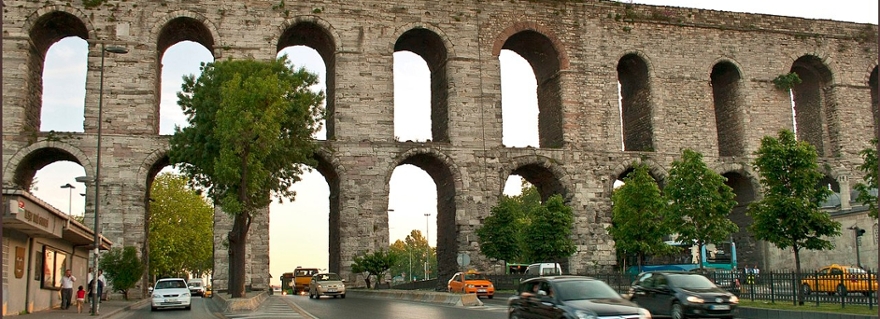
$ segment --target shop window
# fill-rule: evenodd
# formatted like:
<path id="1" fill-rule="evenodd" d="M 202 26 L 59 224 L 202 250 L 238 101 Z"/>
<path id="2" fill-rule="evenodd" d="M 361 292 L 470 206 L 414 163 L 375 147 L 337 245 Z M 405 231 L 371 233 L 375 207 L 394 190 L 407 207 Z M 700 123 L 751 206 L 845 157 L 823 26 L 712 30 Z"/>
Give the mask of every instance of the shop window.
<path id="1" fill-rule="evenodd" d="M 68 257 L 67 253 L 48 246 L 44 246 L 44 250 L 42 268 L 43 268 L 42 275 L 41 288 L 46 289 L 54 289 L 61 290 L 61 279 L 64 275 L 66 267 L 66 262 Z"/>

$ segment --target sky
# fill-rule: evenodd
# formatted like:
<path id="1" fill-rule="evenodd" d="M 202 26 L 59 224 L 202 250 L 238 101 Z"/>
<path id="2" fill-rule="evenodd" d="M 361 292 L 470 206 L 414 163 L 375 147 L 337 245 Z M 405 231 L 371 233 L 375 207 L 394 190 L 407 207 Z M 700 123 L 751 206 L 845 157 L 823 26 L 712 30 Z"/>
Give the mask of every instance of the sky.
<path id="1" fill-rule="evenodd" d="M 270 272 L 273 276 L 273 284 L 278 284 L 278 276 L 298 266 L 328 268 L 329 189 L 323 177 L 318 172 L 310 172 L 294 188 L 298 194 L 294 202 L 273 203 L 270 207 Z M 44 70 L 43 110 L 41 130 L 82 132 L 87 46 L 83 39 L 67 38 L 53 45 L 47 54 Z M 731 1 L 709 0 L 639 0 L 634 3 L 688 7 L 868 23 L 876 24 L 878 19 L 878 0 L 838 0 L 831 5 L 823 1 L 783 0 L 749 0 Z M 426 172 L 411 165 L 404 165 L 396 168 L 389 183 L 389 230 L 391 242 L 404 238 L 413 230 L 427 231 L 431 245 L 436 244 L 436 187 Z M 502 51 L 501 62 L 504 145 L 509 146 L 537 146 L 537 114 L 534 76 L 526 61 L 514 53 Z M 428 69 L 423 60 L 408 51 L 394 54 L 394 102 L 395 136 L 402 140 L 424 141 L 430 138 Z M 160 134 L 171 134 L 175 125 L 186 125 L 186 120 L 176 103 L 176 94 L 182 82 L 181 77 L 187 74 L 198 74 L 199 63 L 213 61 L 210 52 L 193 42 L 183 42 L 170 47 L 163 57 L 160 114 Z M 83 215 L 85 186 L 74 181 L 75 177 L 85 175 L 81 166 L 70 162 L 56 162 L 37 171 L 35 194 L 60 210 L 77 215 Z M 324 65 L 315 50 L 303 47 L 289 47 L 278 54 L 287 54 L 293 63 L 319 75 L 324 84 Z M 514 175 L 507 183 L 504 194 L 515 195 L 519 193 L 520 179 Z M 66 182 L 75 185 L 75 189 L 60 189 Z M 316 138 L 324 140 L 324 131 L 317 133 Z M 315 90 L 324 90 L 322 83 Z M 311 225 L 306 228 L 295 225 Z M 292 226 L 299 231 L 290 231 Z"/>

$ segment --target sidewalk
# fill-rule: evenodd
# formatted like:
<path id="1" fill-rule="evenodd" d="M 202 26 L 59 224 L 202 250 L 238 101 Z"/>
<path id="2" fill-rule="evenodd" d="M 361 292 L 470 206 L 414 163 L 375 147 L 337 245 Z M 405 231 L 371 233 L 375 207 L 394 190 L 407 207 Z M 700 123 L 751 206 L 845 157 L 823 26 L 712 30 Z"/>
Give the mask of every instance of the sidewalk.
<path id="1" fill-rule="evenodd" d="M 100 303 L 99 316 L 91 316 L 89 313 L 92 307 L 88 304 L 84 304 L 82 313 L 78 313 L 75 305 L 65 311 L 58 308 L 47 310 L 39 311 L 32 314 L 20 315 L 6 315 L 11 318 L 30 319 L 54 319 L 77 318 L 110 318 L 121 312 L 145 305 L 150 302 L 150 299 L 132 300 L 118 300 L 103 301 Z"/>

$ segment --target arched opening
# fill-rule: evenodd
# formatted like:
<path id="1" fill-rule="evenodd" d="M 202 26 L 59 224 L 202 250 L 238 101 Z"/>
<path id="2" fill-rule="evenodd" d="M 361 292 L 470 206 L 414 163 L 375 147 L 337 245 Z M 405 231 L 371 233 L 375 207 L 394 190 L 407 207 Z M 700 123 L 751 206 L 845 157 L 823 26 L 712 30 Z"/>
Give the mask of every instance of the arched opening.
<path id="1" fill-rule="evenodd" d="M 795 61 L 792 66 L 791 71 L 797 74 L 802 82 L 794 86 L 791 91 L 793 108 L 793 116 L 795 132 L 799 140 L 806 141 L 815 146 L 820 157 L 829 156 L 833 153 L 836 138 L 829 124 L 829 118 L 833 115 L 831 101 L 832 92 L 830 91 L 832 76 L 830 71 L 817 56 L 803 56 Z"/>
<path id="2" fill-rule="evenodd" d="M 560 60 L 558 50 L 547 36 L 532 30 L 524 30 L 510 36 L 504 43 L 502 49 L 509 50 L 519 55 L 529 63 L 535 76 L 538 111 L 538 134 L 539 148 L 558 148 L 563 146 L 562 109 L 560 78 Z M 504 141 L 505 136 L 514 133 L 505 129 L 502 133 Z M 502 89 L 502 101 L 506 92 Z"/>
<path id="3" fill-rule="evenodd" d="M 737 172 L 728 172 L 721 175 L 727 179 L 725 184 L 733 189 L 736 203 L 729 216 L 730 220 L 734 222 L 740 229 L 731 236 L 736 246 L 737 258 L 738 265 L 752 265 L 761 263 L 763 260 L 763 252 L 759 241 L 757 241 L 748 229 L 753 223 L 752 217 L 747 214 L 748 205 L 756 199 L 756 192 L 754 186 L 749 178 Z"/>
<path id="4" fill-rule="evenodd" d="M 28 188 L 21 188 L 29 191 L 34 195 L 48 203 L 52 206 L 72 216 L 81 223 L 88 225 L 94 224 L 94 219 L 87 221 L 85 217 L 86 209 L 87 184 L 75 181 L 77 177 L 86 176 L 84 168 L 74 158 L 67 156 L 57 156 L 65 153 L 50 149 L 40 150 L 41 155 L 49 155 L 55 152 L 51 162 L 33 159 L 21 164 L 37 169 L 32 174 L 31 181 Z"/>
<path id="5" fill-rule="evenodd" d="M 319 67 L 318 63 L 307 63 L 305 59 L 312 60 L 308 55 L 299 54 L 304 51 L 295 52 L 296 56 L 290 54 L 290 58 L 296 57 L 295 66 L 304 66 L 309 70 L 320 70 L 316 73 L 324 75 L 324 80 L 320 83 L 324 83 L 325 95 L 325 116 L 321 126 L 326 130 L 317 134 L 316 138 L 320 140 L 330 140 L 335 139 L 335 63 L 336 45 L 327 30 L 312 22 L 301 22 L 288 27 L 280 37 L 276 49 L 279 52 L 289 47 L 304 46 L 313 49 L 320 57 L 323 63 L 323 68 Z"/>
<path id="6" fill-rule="evenodd" d="M 627 54 L 619 60 L 617 67 L 620 102 L 620 110 L 624 151 L 654 151 L 653 138 L 653 112 L 648 65 L 642 58 L 635 54 Z"/>
<path id="7" fill-rule="evenodd" d="M 534 222 L 535 218 L 542 218 L 531 211 L 537 206 L 547 203 L 551 196 L 558 195 L 562 196 L 567 206 L 568 196 L 567 191 L 558 177 L 551 168 L 544 163 L 524 163 L 512 170 L 506 181 L 504 191 L 504 195 L 515 194 L 512 196 L 520 196 L 523 212 L 528 216 L 524 217 Z M 563 270 L 570 273 L 576 271 L 571 266 L 569 258 L 560 258 L 556 260 L 529 260 L 529 262 L 556 262 L 560 264 Z M 534 186 L 534 192 L 530 193 L 522 193 L 528 186 Z M 534 224 L 524 227 L 534 227 Z M 574 228 L 571 232 L 575 233 Z M 535 256 L 524 257 L 530 258 Z"/>
<path id="8" fill-rule="evenodd" d="M 389 200 L 388 223 L 389 238 L 388 243 L 392 245 L 392 249 L 405 252 L 405 261 L 399 262 L 392 276 L 399 276 L 408 280 L 413 280 L 417 281 L 437 277 L 437 260 L 436 252 L 438 239 L 437 225 L 437 208 L 426 208 L 426 203 L 437 203 L 437 187 L 436 183 L 427 172 L 416 166 L 409 164 L 396 167 L 389 181 Z M 394 246 L 399 240 L 403 245 L 402 249 Z"/>
<path id="9" fill-rule="evenodd" d="M 292 271 L 299 266 L 306 268 L 318 268 L 326 271 L 339 272 L 338 203 L 334 198 L 338 198 L 338 189 L 334 193 L 330 184 L 339 182 L 330 170 L 330 175 L 323 175 L 320 170 L 310 169 L 309 173 L 302 176 L 302 180 L 291 186 L 290 190 L 295 191 L 296 195 L 294 202 L 287 199 L 273 201 L 269 208 L 268 242 L 269 256 L 269 272 L 272 276 L 270 284 L 280 286 L 281 274 Z M 322 167 L 328 166 L 322 162 Z"/>
<path id="10" fill-rule="evenodd" d="M 534 72 L 528 62 L 520 55 L 510 50 L 501 50 L 500 56 L 502 96 L 502 144 L 508 147 L 539 147 L 538 117 L 539 113 L 536 82 Z M 505 81 L 505 79 L 517 79 L 514 81 Z"/>
<path id="11" fill-rule="evenodd" d="M 183 126 L 188 124 L 177 102 L 176 92 L 180 89 L 181 77 L 186 74 L 200 75 L 199 68 L 201 62 L 209 62 L 213 61 L 214 40 L 212 34 L 204 24 L 195 19 L 187 17 L 179 17 L 171 20 L 165 24 L 158 35 L 157 44 L 160 78 L 157 84 L 157 91 L 160 92 L 159 105 L 156 110 L 154 126 L 154 132 L 161 134 L 173 134 L 174 126 L 178 125 Z M 200 45 L 204 50 L 196 49 Z M 172 54 L 166 59 L 166 53 Z"/>
<path id="12" fill-rule="evenodd" d="M 85 96 L 85 83 L 88 59 L 88 42 L 79 37 L 71 36 L 63 39 L 52 45 L 47 52 L 43 72 L 42 109 L 40 123 L 40 131 L 77 132 L 83 132 Z"/>
<path id="13" fill-rule="evenodd" d="M 417 141 L 425 141 L 430 139 L 439 142 L 449 142 L 448 95 L 448 80 L 446 72 L 447 51 L 442 40 L 436 33 L 424 28 L 410 29 L 399 37 L 394 47 L 394 92 L 395 136 L 398 141 L 412 140 Z M 424 111 L 426 105 L 430 105 L 429 112 Z M 428 87 L 419 87 L 425 83 L 430 83 Z M 430 132 L 424 132 L 430 126 Z M 425 81 L 429 77 L 429 82 Z"/>
<path id="14" fill-rule="evenodd" d="M 456 258 L 458 250 L 457 241 L 458 227 L 456 223 L 456 186 L 450 164 L 433 154 L 427 153 L 417 153 L 409 156 L 401 161 L 392 173 L 393 183 L 389 180 L 389 208 L 395 212 L 389 212 L 389 216 L 403 221 L 395 221 L 393 226 L 389 220 L 389 227 L 394 227 L 393 232 L 399 237 L 401 233 L 408 233 L 413 230 L 424 230 L 426 220 L 428 228 L 424 234 L 429 243 L 433 245 L 436 252 L 436 272 L 431 268 L 430 260 L 428 273 L 431 278 L 439 278 L 438 287 L 445 286 L 445 280 L 451 277 L 458 269 Z M 415 184 L 412 175 L 418 175 L 427 174 L 433 182 L 434 192 L 424 190 L 431 187 L 430 183 L 420 184 Z M 436 213 L 429 211 L 420 211 L 418 207 L 424 207 L 424 201 L 436 200 Z M 406 196 L 407 191 L 422 190 L 420 194 Z M 389 238 L 389 242 L 394 242 L 396 238 Z M 414 274 L 421 273 L 413 269 Z M 418 180 L 427 180 L 423 178 Z"/>
<path id="15" fill-rule="evenodd" d="M 315 92 L 327 92 L 326 73 L 327 69 L 319 53 L 310 47 L 301 45 L 287 47 L 278 52 L 277 57 L 286 55 L 289 61 L 295 69 L 304 68 L 309 72 L 317 75 L 319 80 L 316 84 L 309 88 L 311 90 Z M 312 135 L 315 140 L 326 140 L 327 134 L 326 119 L 320 120 L 320 129 Z M 321 105 L 326 111 L 327 99 Z"/>
<path id="16" fill-rule="evenodd" d="M 56 11 L 44 15 L 35 21 L 29 33 L 32 46 L 28 54 L 26 79 L 23 85 L 27 88 L 23 103 L 24 110 L 23 115 L 24 131 L 35 132 L 49 130 L 82 132 L 84 123 L 85 86 L 71 88 L 67 79 L 81 83 L 85 82 L 87 59 L 89 32 L 86 26 L 77 16 L 64 12 Z M 74 119 L 84 119 L 77 123 Z M 59 79 L 55 76 L 67 76 Z M 45 102 L 47 108 L 42 110 Z M 46 121 L 45 126 L 41 121 Z"/>
<path id="17" fill-rule="evenodd" d="M 188 121 L 181 108 L 178 104 L 178 99 L 177 95 L 183 83 L 183 76 L 191 75 L 197 78 L 201 75 L 201 64 L 213 62 L 213 56 L 207 47 L 193 41 L 185 40 L 172 45 L 165 50 L 161 59 L 161 83 L 159 117 L 159 135 L 173 135 L 176 127 L 182 128 L 189 125 Z"/>
<path id="18" fill-rule="evenodd" d="M 729 62 L 721 62 L 712 67 L 711 78 L 718 143 L 719 156 L 740 156 L 745 154 L 745 137 L 744 133 L 745 119 L 741 94 L 741 75 L 737 67 Z"/>

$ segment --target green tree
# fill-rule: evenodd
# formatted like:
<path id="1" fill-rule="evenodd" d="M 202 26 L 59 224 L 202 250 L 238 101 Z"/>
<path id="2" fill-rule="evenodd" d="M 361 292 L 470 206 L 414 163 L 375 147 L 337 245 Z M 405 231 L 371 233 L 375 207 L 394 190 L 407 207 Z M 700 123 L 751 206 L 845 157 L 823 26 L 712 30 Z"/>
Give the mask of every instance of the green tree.
<path id="1" fill-rule="evenodd" d="M 99 264 L 101 269 L 103 269 L 108 282 L 113 285 L 113 289 L 122 291 L 125 300 L 128 300 L 128 291 L 135 286 L 136 283 L 141 280 L 144 272 L 144 266 L 137 254 L 137 249 L 132 246 L 127 246 L 123 248 L 113 248 L 102 256 Z"/>
<path id="2" fill-rule="evenodd" d="M 666 204 L 665 216 L 671 230 L 678 235 L 678 240 L 682 242 L 692 242 L 698 245 L 699 260 L 702 260 L 702 249 L 704 245 L 711 243 L 718 243 L 728 240 L 730 234 L 738 231 L 738 227 L 728 217 L 732 209 L 736 205 L 735 194 L 731 188 L 723 182 L 727 179 L 708 168 L 702 158 L 702 154 L 686 148 L 682 153 L 682 158 L 673 162 L 664 191 L 664 197 Z"/>
<path id="3" fill-rule="evenodd" d="M 863 159 L 863 163 L 856 167 L 864 173 L 863 179 L 864 183 L 857 183 L 854 187 L 859 193 L 855 200 L 865 205 L 869 206 L 869 216 L 876 218 L 878 217 L 877 197 L 870 192 L 877 191 L 878 187 L 877 178 L 878 174 L 877 139 L 872 139 L 871 143 L 872 147 L 864 149 L 860 153 Z"/>
<path id="4" fill-rule="evenodd" d="M 295 193 L 289 188 L 300 179 L 305 164 L 312 164 L 317 145 L 311 136 L 319 129 L 323 111 L 320 106 L 324 98 L 323 93 L 315 93 L 309 88 L 318 82 L 317 76 L 301 69 L 294 71 L 284 55 L 275 61 L 233 60 L 220 61 L 203 65 L 200 77 L 185 76 L 178 102 L 188 119 L 190 125 L 181 129 L 177 128 L 170 141 L 170 158 L 190 180 L 191 185 L 208 190 L 208 197 L 233 217 L 233 226 L 227 238 L 229 257 L 229 289 L 233 298 L 243 297 L 245 292 L 245 245 L 253 214 L 259 209 L 268 206 L 273 197 L 294 199 Z"/>
<path id="5" fill-rule="evenodd" d="M 364 273 L 365 277 L 365 281 L 367 288 L 371 288 L 371 277 L 376 276 L 376 285 L 373 285 L 372 288 L 377 288 L 385 274 L 398 260 L 400 256 L 390 251 L 380 250 L 375 252 L 363 254 L 355 257 L 351 266 L 352 272 L 357 273 Z"/>
<path id="6" fill-rule="evenodd" d="M 552 196 L 539 208 L 531 214 L 530 223 L 525 229 L 524 239 L 527 244 L 524 249 L 532 261 L 551 261 L 568 257 L 576 252 L 576 247 L 571 237 L 574 220 L 572 209 L 565 205 L 561 195 L 557 194 Z"/>
<path id="7" fill-rule="evenodd" d="M 632 254 L 637 256 L 637 262 L 640 270 L 646 255 L 660 255 L 669 253 L 671 248 L 664 242 L 664 238 L 672 233 L 664 219 L 663 209 L 665 205 L 659 188 L 655 180 L 650 176 L 647 165 L 634 163 L 634 169 L 623 180 L 624 184 L 615 190 L 612 195 L 612 224 L 607 230 L 614 240 L 618 253 L 625 255 Z"/>
<path id="8" fill-rule="evenodd" d="M 390 246 L 389 251 L 397 255 L 398 257 L 395 263 L 390 270 L 390 274 L 397 275 L 407 274 L 405 279 L 414 278 L 425 278 L 425 266 L 426 260 L 428 265 L 428 274 L 433 273 L 432 270 L 437 269 L 436 250 L 429 246 L 427 239 L 423 236 L 420 230 L 412 230 L 410 234 L 403 241 L 398 240 Z"/>
<path id="9" fill-rule="evenodd" d="M 151 199 L 149 215 L 149 267 L 150 275 L 156 277 L 185 277 L 190 273 L 200 275 L 210 273 L 213 266 L 213 207 L 197 192 L 187 186 L 188 178 L 177 174 L 164 173 L 157 176 L 151 186 Z"/>
<path id="10" fill-rule="evenodd" d="M 831 192 L 828 188 L 819 184 L 824 175 L 818 170 L 817 153 L 814 147 L 806 142 L 796 140 L 794 132 L 783 130 L 778 133 L 778 138 L 766 136 L 762 139 L 760 147 L 755 154 L 757 157 L 752 165 L 760 175 L 760 183 L 765 197 L 750 204 L 748 213 L 755 220 L 750 229 L 757 239 L 769 241 L 781 249 L 791 249 L 794 254 L 797 274 L 801 274 L 800 249 L 819 250 L 833 249 L 833 244 L 826 238 L 840 235 L 840 223 L 831 219 L 830 215 L 820 209 L 822 203 Z M 803 304 L 803 291 L 797 288 L 799 304 Z"/>
<path id="11" fill-rule="evenodd" d="M 521 231 L 523 228 L 523 221 L 524 215 L 522 211 L 523 205 L 515 199 L 505 196 L 500 199 L 499 204 L 491 208 L 491 214 L 485 218 L 481 227 L 476 232 L 479 239 L 481 253 L 487 257 L 510 262 L 520 261 L 522 256 L 522 250 Z"/>

